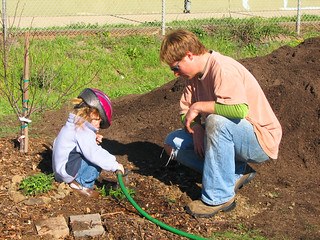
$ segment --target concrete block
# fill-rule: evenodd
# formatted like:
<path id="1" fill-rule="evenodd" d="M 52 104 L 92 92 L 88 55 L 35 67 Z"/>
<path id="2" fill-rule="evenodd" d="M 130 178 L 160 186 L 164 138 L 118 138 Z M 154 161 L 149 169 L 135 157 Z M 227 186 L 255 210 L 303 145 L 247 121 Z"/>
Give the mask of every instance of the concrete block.
<path id="1" fill-rule="evenodd" d="M 101 222 L 101 218 L 99 214 L 88 214 L 84 215 L 78 215 L 70 216 L 70 226 L 74 237 L 96 236 L 104 234 L 105 231 L 103 227 Z"/>
<path id="2" fill-rule="evenodd" d="M 59 217 L 55 217 L 42 220 L 35 221 L 35 225 L 38 235 L 43 236 L 47 236 L 54 239 L 62 239 L 66 238 L 69 234 L 69 229 L 66 221 L 64 217 L 62 216 L 57 216 Z"/>

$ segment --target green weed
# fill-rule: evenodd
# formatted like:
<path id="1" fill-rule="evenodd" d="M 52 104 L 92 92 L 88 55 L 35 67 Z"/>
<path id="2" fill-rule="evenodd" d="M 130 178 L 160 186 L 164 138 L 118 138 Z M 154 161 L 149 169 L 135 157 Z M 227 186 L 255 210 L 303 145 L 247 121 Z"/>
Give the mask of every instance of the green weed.
<path id="1" fill-rule="evenodd" d="M 192 29 L 191 27 L 191 32 L 193 32 L 195 34 L 201 39 L 205 36 L 207 35 L 207 33 L 203 28 L 197 27 L 193 27 Z"/>
<path id="2" fill-rule="evenodd" d="M 45 193 L 51 190 L 53 186 L 52 185 L 54 178 L 53 174 L 49 174 L 40 173 L 27 177 L 22 180 L 19 186 L 19 190 L 21 190 L 22 191 L 24 195 L 30 196 L 34 196 L 40 194 Z"/>
<path id="3" fill-rule="evenodd" d="M 104 196 L 110 196 L 120 201 L 124 200 L 126 197 L 121 189 L 122 188 L 116 188 L 114 189 L 111 187 L 107 190 L 105 186 L 105 184 L 100 190 L 101 195 Z M 133 197 L 135 195 L 135 191 L 133 189 L 127 188 L 127 190 L 130 196 Z"/>

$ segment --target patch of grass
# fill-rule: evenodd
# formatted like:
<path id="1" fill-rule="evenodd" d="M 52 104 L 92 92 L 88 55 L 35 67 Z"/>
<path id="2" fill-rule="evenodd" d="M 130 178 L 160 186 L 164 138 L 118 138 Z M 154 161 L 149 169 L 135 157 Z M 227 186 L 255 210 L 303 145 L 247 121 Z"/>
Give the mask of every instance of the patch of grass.
<path id="1" fill-rule="evenodd" d="M 129 25 L 105 25 L 95 36 L 78 36 L 74 37 L 60 36 L 50 39 L 30 39 L 30 87 L 33 91 L 34 96 L 31 100 L 37 105 L 42 104 L 52 104 L 54 108 L 58 108 L 67 101 L 76 96 L 82 87 L 90 87 L 99 88 L 107 93 L 112 99 L 131 94 L 143 94 L 163 85 L 175 78 L 167 65 L 160 63 L 159 56 L 159 50 L 161 43 L 161 37 L 152 35 L 143 36 L 137 35 L 118 37 L 111 36 L 109 29 L 116 28 L 129 28 Z M 171 28 L 185 27 L 194 32 L 208 48 L 237 59 L 256 57 L 265 55 L 284 45 L 297 45 L 305 37 L 312 37 L 319 36 L 319 33 L 311 29 L 298 38 L 292 30 L 287 27 L 288 23 L 294 23 L 295 18 L 276 18 L 267 20 L 262 18 L 238 19 L 224 18 L 222 19 L 200 19 L 185 21 L 176 21 L 169 23 Z M 13 85 L 11 91 L 17 96 L 22 95 L 19 86 L 23 71 L 23 59 L 24 39 L 16 39 L 9 52 L 10 60 L 8 64 L 9 70 L 6 76 L 12 80 Z M 0 100 L 0 116 L 13 113 L 8 100 L 1 95 Z M 89 27 L 81 23 L 72 25 L 75 30 Z M 160 26 L 158 22 L 144 23 L 145 26 Z M 77 83 L 61 98 L 61 93 L 67 91 L 72 83 Z M 6 85 L 0 80 L 0 89 Z M 54 105 L 54 101 L 60 101 L 58 105 Z M 97 28 L 95 24 L 89 28 Z M 0 74 L 4 75 L 2 68 Z M 49 89 L 56 89 L 50 92 Z"/>
<path id="2" fill-rule="evenodd" d="M 242 224 L 238 224 L 238 226 L 234 231 L 218 232 L 213 233 L 213 234 L 210 239 L 221 240 L 266 240 L 268 239 L 260 235 L 259 231 L 255 230 L 251 230 L 247 228 Z"/>
<path id="3" fill-rule="evenodd" d="M 11 135 L 16 135 L 17 131 L 18 133 L 20 129 L 19 125 L 15 126 L 9 126 L 3 125 L 1 126 L 0 127 L 0 136 L 1 138 L 4 137 Z M 1 122 L 1 118 L 0 120 Z"/>
<path id="4" fill-rule="evenodd" d="M 21 190 L 23 194 L 29 196 L 33 196 L 48 192 L 52 189 L 53 185 L 54 178 L 53 174 L 49 174 L 40 173 L 27 177 L 22 180 L 19 186 L 19 190 Z"/>

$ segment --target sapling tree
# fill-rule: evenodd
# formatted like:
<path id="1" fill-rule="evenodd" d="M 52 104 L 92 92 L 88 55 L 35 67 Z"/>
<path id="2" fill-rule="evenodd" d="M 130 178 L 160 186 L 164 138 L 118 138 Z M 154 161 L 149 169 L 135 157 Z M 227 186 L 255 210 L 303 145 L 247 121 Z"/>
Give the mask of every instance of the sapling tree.
<path id="1" fill-rule="evenodd" d="M 18 25 L 7 27 L 6 14 L 2 13 L 2 42 L 0 52 L 1 52 L 2 66 L 0 69 L 0 95 L 2 100 L 6 101 L 17 118 L 18 124 L 20 124 L 20 133 L 18 139 L 20 146 L 20 151 L 25 153 L 28 152 L 28 129 L 31 122 L 31 116 L 36 112 L 40 113 L 51 109 L 55 109 L 60 106 L 76 92 L 92 81 L 96 77 L 97 73 L 89 79 L 79 81 L 85 74 L 79 71 L 72 81 L 63 82 L 62 77 L 58 78 L 56 75 L 63 66 L 64 62 L 59 62 L 60 66 L 49 66 L 46 60 L 42 58 L 42 63 L 37 63 L 37 71 L 32 74 L 32 59 L 36 59 L 39 52 L 35 53 L 30 52 L 33 38 L 32 36 L 33 32 L 31 26 L 28 30 L 19 29 Z M 89 71 L 91 63 L 89 63 L 85 71 Z M 50 71 L 55 67 L 56 71 Z"/>

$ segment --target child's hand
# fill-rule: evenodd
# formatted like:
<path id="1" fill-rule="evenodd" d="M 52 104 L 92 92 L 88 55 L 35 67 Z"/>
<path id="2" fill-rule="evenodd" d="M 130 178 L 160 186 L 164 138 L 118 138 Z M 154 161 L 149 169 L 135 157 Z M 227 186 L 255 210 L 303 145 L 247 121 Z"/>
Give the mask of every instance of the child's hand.
<path id="1" fill-rule="evenodd" d="M 101 144 L 102 142 L 103 136 L 99 134 L 96 134 L 96 140 L 97 144 Z"/>
<path id="2" fill-rule="evenodd" d="M 123 165 L 119 163 L 118 166 L 117 170 L 120 170 L 122 173 L 123 175 L 125 172 Z"/>

